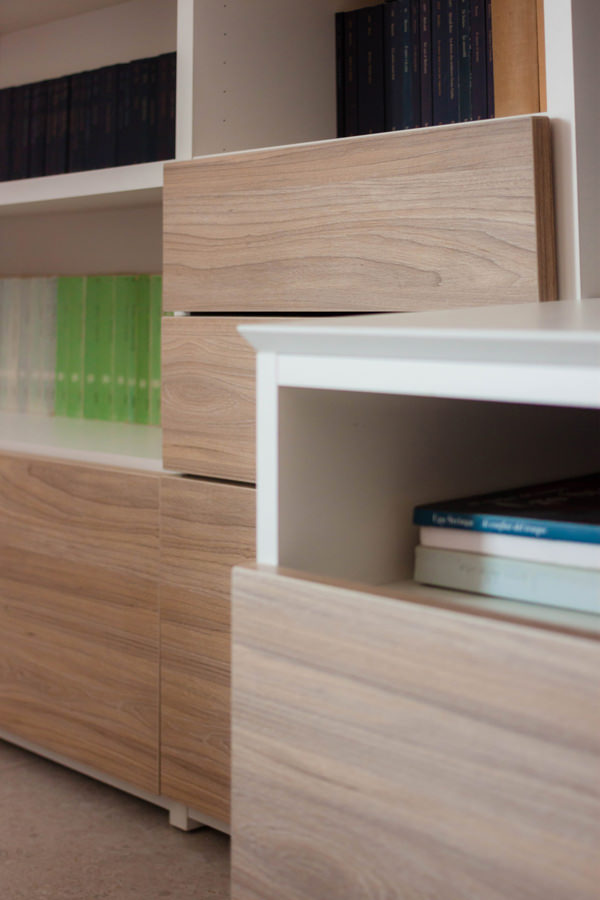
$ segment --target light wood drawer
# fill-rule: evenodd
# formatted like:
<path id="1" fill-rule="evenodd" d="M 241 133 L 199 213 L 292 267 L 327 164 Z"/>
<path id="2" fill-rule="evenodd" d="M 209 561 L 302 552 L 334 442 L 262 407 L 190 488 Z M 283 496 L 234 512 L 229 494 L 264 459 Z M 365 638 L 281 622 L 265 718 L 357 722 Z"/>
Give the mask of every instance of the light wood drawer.
<path id="1" fill-rule="evenodd" d="M 162 392 L 163 461 L 166 468 L 199 475 L 250 482 L 255 482 L 255 352 L 237 331 L 237 324 L 251 320 L 234 317 L 203 317 L 176 317 L 163 319 Z"/>
<path id="2" fill-rule="evenodd" d="M 556 273 L 549 121 L 541 116 L 465 123 L 440 129 L 421 129 L 209 157 L 164 166 L 164 305 L 167 310 L 253 313 L 257 312 L 419 310 L 556 299 Z"/>
<path id="3" fill-rule="evenodd" d="M 295 900 L 316 897 L 332 900 L 362 900 L 367 897 L 434 897 L 438 900 L 597 899 L 600 832 L 600 642 L 342 588 L 270 571 L 235 570 L 233 596 L 233 830 L 232 895 L 238 900 Z"/>
<path id="4" fill-rule="evenodd" d="M 27 550 L 31 549 L 67 560 L 101 566 L 155 580 L 158 574 L 158 506 L 159 476 L 151 473 L 140 473 L 45 459 L 29 456 L 14 456 L 0 453 L 0 543 Z"/>
<path id="5" fill-rule="evenodd" d="M 161 576 L 160 599 L 161 633 L 161 792 L 223 823 L 229 822 L 230 799 L 230 569 L 237 561 L 254 559 L 255 550 L 255 490 L 249 487 L 205 482 L 197 479 L 164 476 L 161 487 Z"/>
<path id="6" fill-rule="evenodd" d="M 0 545 L 0 726 L 6 731 L 154 793 L 158 793 L 158 596 L 157 581 L 79 561 L 64 560 L 60 554 L 39 553 Z"/>

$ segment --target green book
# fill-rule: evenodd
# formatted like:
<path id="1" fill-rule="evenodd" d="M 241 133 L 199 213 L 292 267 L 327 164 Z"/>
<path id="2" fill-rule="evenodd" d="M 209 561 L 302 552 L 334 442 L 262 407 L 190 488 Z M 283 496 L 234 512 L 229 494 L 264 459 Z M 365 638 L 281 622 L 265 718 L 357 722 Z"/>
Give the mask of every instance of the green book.
<path id="1" fill-rule="evenodd" d="M 98 380 L 98 351 L 100 309 L 98 300 L 97 279 L 89 276 L 86 281 L 84 324 L 84 363 L 83 414 L 85 418 L 97 418 L 98 398 L 97 384 Z"/>
<path id="2" fill-rule="evenodd" d="M 66 373 L 67 377 L 67 403 L 66 414 L 70 417 L 81 417 L 83 413 L 83 365 L 84 331 L 85 290 L 86 286 L 85 277 L 64 277 L 69 321 L 68 332 L 67 363 Z"/>
<path id="3" fill-rule="evenodd" d="M 112 419 L 113 393 L 113 330 L 114 308 L 114 278 L 110 276 L 92 276 L 87 278 L 86 295 L 84 370 L 85 377 L 84 396 L 84 415 L 88 418 L 107 420 Z"/>
<path id="4" fill-rule="evenodd" d="M 149 423 L 153 425 L 160 425 L 161 419 L 161 330 L 162 308 L 162 276 L 153 274 L 150 278 L 150 390 Z"/>
<path id="5" fill-rule="evenodd" d="M 133 402 L 133 421 L 139 424 L 149 424 L 149 406 L 150 392 L 149 388 L 150 376 L 150 275 L 138 275 L 136 283 L 135 314 L 135 358 L 136 380 Z"/>
<path id="6" fill-rule="evenodd" d="M 113 403 L 113 419 L 122 422 L 133 421 L 133 399 L 135 392 L 135 307 L 136 287 L 135 276 L 115 276 L 114 352 L 113 367 L 114 398 Z"/>
<path id="7" fill-rule="evenodd" d="M 57 280 L 56 339 L 55 370 L 55 392 L 54 411 L 56 416 L 66 416 L 68 401 L 68 376 L 70 333 L 69 302 L 71 286 L 70 279 L 60 276 Z"/>

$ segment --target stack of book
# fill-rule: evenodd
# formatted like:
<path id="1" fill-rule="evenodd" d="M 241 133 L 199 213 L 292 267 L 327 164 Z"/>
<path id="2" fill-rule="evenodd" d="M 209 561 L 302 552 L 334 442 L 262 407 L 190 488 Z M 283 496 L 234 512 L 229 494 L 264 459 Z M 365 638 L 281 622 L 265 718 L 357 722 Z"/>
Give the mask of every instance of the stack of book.
<path id="1" fill-rule="evenodd" d="M 57 279 L 57 323 L 55 413 L 60 415 L 145 424 L 160 424 L 160 361 L 161 277 L 148 275 L 61 277 Z"/>
<path id="2" fill-rule="evenodd" d="M 0 410 L 160 425 L 160 351 L 162 292 L 160 275 L 93 276 L 46 278 L 17 278 L 0 280 Z"/>
<path id="3" fill-rule="evenodd" d="M 173 158 L 175 154 L 176 55 L 174 52 L 28 84 L 0 89 L 0 181 L 11 180 Z"/>
<path id="4" fill-rule="evenodd" d="M 418 506 L 414 512 L 414 522 L 421 527 L 415 557 L 415 582 L 480 594 L 600 614 L 600 472 L 586 476 Z"/>
<path id="5" fill-rule="evenodd" d="M 337 124 L 339 137 L 482 119 L 494 116 L 491 0 L 387 0 L 382 4 L 336 14 Z"/>
<path id="6" fill-rule="evenodd" d="M 56 279 L 46 278 L 11 278 L 0 280 L 0 409 L 49 415 L 53 414 L 54 406 L 55 355 L 56 341 Z"/>

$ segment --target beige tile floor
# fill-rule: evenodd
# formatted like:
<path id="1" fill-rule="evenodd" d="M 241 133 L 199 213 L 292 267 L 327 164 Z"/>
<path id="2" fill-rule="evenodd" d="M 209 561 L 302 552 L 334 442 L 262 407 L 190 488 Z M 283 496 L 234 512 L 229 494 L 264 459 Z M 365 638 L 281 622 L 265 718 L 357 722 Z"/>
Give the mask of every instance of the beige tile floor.
<path id="1" fill-rule="evenodd" d="M 1 741 L 0 743 L 0 900 L 170 900 L 227 900 L 229 896 L 229 842 L 227 837 L 208 828 L 184 834 L 170 827 L 165 811 Z"/>

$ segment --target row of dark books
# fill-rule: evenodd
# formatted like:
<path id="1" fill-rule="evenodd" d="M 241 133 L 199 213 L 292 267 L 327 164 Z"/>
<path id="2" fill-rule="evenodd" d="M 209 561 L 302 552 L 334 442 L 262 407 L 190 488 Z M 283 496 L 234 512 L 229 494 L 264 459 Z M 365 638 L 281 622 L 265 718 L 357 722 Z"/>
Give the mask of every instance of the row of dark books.
<path id="1" fill-rule="evenodd" d="M 0 278 L 0 410 L 155 425 L 160 424 L 160 348 L 162 293 L 162 276 L 143 274 L 111 276 L 66 276 L 55 278 Z"/>
<path id="2" fill-rule="evenodd" d="M 494 116 L 491 0 L 387 0 L 378 5 L 336 14 L 337 131 L 339 137 L 482 119 Z"/>
<path id="3" fill-rule="evenodd" d="M 0 90 L 0 181 L 42 176 L 173 158 L 175 152 L 176 56 L 175 52 Z"/>
<path id="4" fill-rule="evenodd" d="M 438 587 L 487 596 L 570 609 L 582 612 L 600 614 L 600 472 L 584 476 L 426 504 L 416 507 L 413 520 L 419 527 L 419 541 L 415 556 L 415 581 Z"/>

